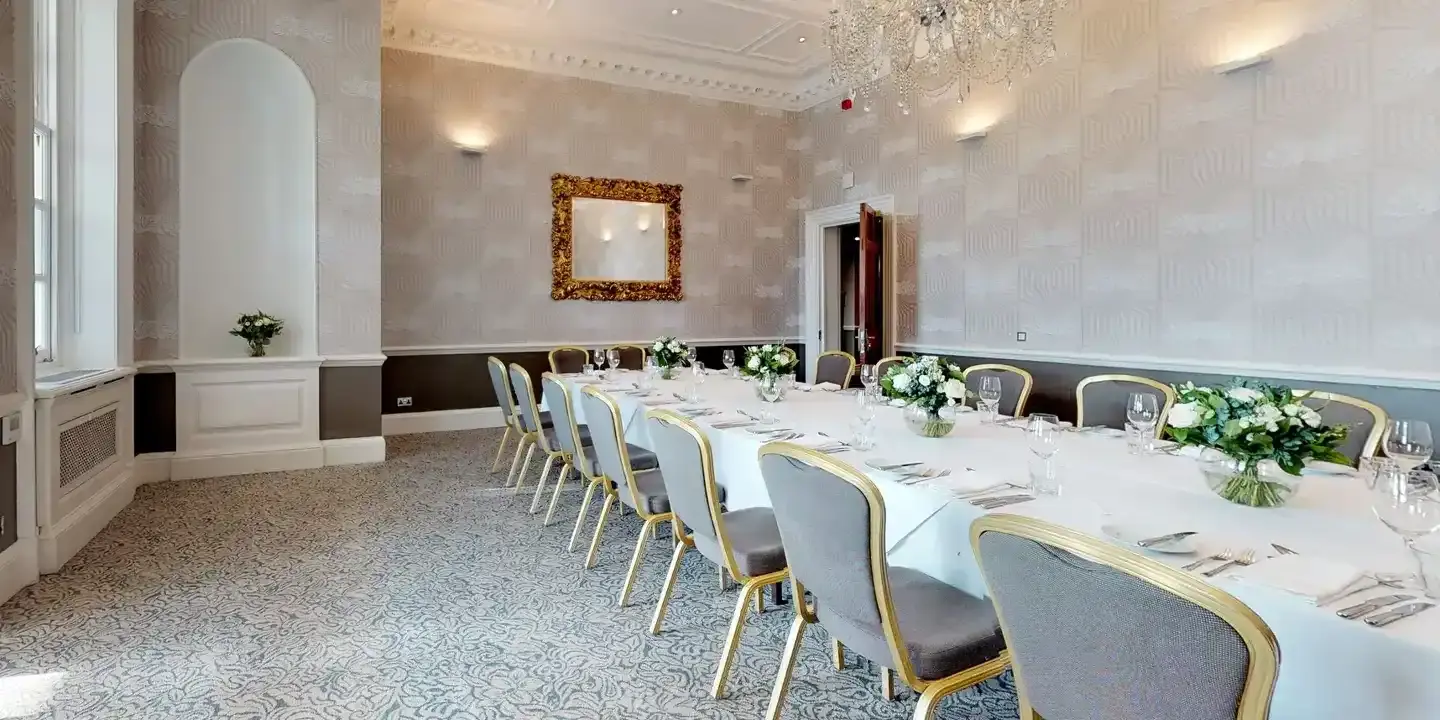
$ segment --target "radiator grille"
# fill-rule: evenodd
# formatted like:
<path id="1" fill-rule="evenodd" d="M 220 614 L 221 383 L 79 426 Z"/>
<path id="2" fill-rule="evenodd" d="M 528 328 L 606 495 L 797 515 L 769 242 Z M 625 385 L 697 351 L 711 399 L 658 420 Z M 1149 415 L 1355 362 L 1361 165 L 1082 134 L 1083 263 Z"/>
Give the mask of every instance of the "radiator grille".
<path id="1" fill-rule="evenodd" d="M 99 467 L 117 455 L 117 433 L 118 411 L 114 409 L 95 416 L 83 423 L 61 430 L 59 438 L 60 486 L 63 490 L 88 476 L 91 471 Z"/>

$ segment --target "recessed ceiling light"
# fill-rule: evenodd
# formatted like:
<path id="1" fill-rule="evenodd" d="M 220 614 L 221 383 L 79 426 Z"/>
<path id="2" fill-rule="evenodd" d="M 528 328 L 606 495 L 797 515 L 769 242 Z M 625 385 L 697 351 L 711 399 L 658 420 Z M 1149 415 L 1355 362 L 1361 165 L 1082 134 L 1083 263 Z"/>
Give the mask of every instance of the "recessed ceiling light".
<path id="1" fill-rule="evenodd" d="M 682 11 L 678 8 L 673 8 L 670 12 L 671 15 L 679 15 Z"/>
<path id="2" fill-rule="evenodd" d="M 807 41 L 807 38 L 804 36 L 802 36 L 798 38 L 798 42 L 803 43 Z"/>

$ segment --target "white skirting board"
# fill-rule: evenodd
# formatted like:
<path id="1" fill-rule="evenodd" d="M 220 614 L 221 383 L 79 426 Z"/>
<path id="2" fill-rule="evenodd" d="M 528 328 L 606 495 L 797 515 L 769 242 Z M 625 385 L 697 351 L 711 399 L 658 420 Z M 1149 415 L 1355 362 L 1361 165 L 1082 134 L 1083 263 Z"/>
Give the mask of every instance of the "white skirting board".
<path id="1" fill-rule="evenodd" d="M 503 427 L 503 417 L 498 407 L 489 407 L 439 411 L 391 414 L 382 415 L 382 434 L 386 436 L 433 432 L 452 431 Z"/>
<path id="2" fill-rule="evenodd" d="M 23 588 L 38 581 L 39 577 L 37 558 L 37 538 L 29 537 L 19 539 L 2 553 L 0 553 L 0 603 L 7 601 Z"/>
<path id="3" fill-rule="evenodd" d="M 136 456 L 135 468 L 136 485 L 175 480 L 195 479 L 316 468 L 330 466 L 384 462 L 386 454 L 385 439 L 379 436 L 326 440 L 315 446 L 285 447 L 224 454 L 183 456 L 172 453 L 149 453 Z"/>
<path id="4" fill-rule="evenodd" d="M 104 489 L 87 498 L 83 504 L 71 511 L 56 525 L 41 528 L 37 549 L 39 571 L 44 574 L 55 573 L 126 507 L 134 497 L 134 481 L 133 468 L 127 466 L 114 474 Z M 94 478 L 99 481 L 107 476 L 101 475 Z"/>

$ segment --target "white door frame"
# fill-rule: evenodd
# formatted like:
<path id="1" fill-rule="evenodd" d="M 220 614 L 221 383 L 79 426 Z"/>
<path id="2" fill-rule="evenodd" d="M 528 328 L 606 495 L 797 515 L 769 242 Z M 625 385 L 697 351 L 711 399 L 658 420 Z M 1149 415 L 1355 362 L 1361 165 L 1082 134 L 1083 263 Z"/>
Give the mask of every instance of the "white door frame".
<path id="1" fill-rule="evenodd" d="M 801 312 L 803 319 L 804 343 L 808 363 L 813 364 L 823 350 L 824 345 L 820 335 L 823 325 L 825 281 L 825 262 L 824 241 L 826 228 L 860 222 L 860 204 L 865 204 L 882 213 L 885 225 L 884 276 L 883 288 L 893 294 L 893 270 L 895 259 L 893 248 L 895 199 L 893 195 L 883 195 L 808 211 L 805 215 L 805 235 L 802 261 L 804 269 Z M 887 302 L 887 341 L 894 346 L 894 325 L 893 302 Z"/>

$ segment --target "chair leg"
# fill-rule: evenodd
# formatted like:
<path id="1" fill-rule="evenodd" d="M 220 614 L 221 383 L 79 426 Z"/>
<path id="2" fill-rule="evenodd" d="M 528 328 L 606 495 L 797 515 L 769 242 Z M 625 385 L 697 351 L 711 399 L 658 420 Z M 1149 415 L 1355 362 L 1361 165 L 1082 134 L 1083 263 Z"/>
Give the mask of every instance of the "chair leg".
<path id="1" fill-rule="evenodd" d="M 522 468 L 514 480 L 515 493 L 518 494 L 519 489 L 528 473 L 533 459 L 538 448 L 538 443 L 531 441 L 528 446 L 523 463 Z"/>
<path id="2" fill-rule="evenodd" d="M 566 552 L 574 552 L 582 529 L 584 524 L 593 495 L 599 484 L 599 481 L 592 481 L 589 485 L 583 499 L 582 503 L 570 541 Z"/>
<path id="3" fill-rule="evenodd" d="M 881 683 L 881 693 L 883 698 L 887 701 L 893 702 L 897 699 L 894 687 L 894 676 L 892 671 L 888 668 L 883 666 L 879 668 L 879 672 Z"/>
<path id="4" fill-rule="evenodd" d="M 757 614 L 764 614 L 764 588 L 757 588 L 757 589 L 754 595 L 756 610 Z"/>
<path id="5" fill-rule="evenodd" d="M 718 699 L 723 697 L 743 629 L 744 622 L 751 594 L 757 597 L 763 595 L 763 586 L 753 578 L 742 585 L 725 641 L 722 647 L 720 662 L 712 687 L 712 697 Z"/>
<path id="6" fill-rule="evenodd" d="M 843 671 L 845 667 L 845 655 L 844 646 L 837 640 L 832 640 L 832 651 L 834 668 L 838 671 Z"/>
<path id="7" fill-rule="evenodd" d="M 546 520 L 545 525 L 549 525 L 548 520 L 553 511 L 555 500 L 558 500 L 559 493 L 570 470 L 570 464 L 567 462 L 562 463 L 556 481 L 556 485 L 550 504 L 552 512 L 546 514 Z M 542 498 L 543 482 L 538 488 L 530 510 L 531 515 L 538 513 L 539 505 Z"/>
<path id="8" fill-rule="evenodd" d="M 658 635 L 663 624 L 678 576 L 682 559 L 687 551 L 687 545 L 683 542 L 677 542 L 673 553 L 672 558 L 660 598 L 655 611 L 650 628 L 650 634 Z"/>
<path id="9" fill-rule="evenodd" d="M 997 676 L 1003 673 L 1009 665 L 1009 654 L 1004 652 L 1001 656 L 952 676 L 937 681 L 927 686 L 920 697 L 913 715 L 914 720 L 932 720 L 936 709 L 943 699 L 956 692 L 967 689 L 983 681 Z M 1020 703 L 1020 720 L 1036 720 L 1036 716 L 1022 697 Z"/>
<path id="10" fill-rule="evenodd" d="M 586 569 L 593 568 L 596 563 L 598 552 L 598 548 L 611 505 L 615 502 L 615 496 L 611 494 L 607 491 L 586 560 L 584 566 Z"/>
<path id="11" fill-rule="evenodd" d="M 660 522 L 668 520 L 667 516 L 656 515 L 646 519 L 639 535 L 626 578 L 619 597 L 618 607 L 625 607 L 634 584 L 641 563 L 643 559 L 646 545 L 653 533 L 653 528 Z"/>
<path id="12" fill-rule="evenodd" d="M 564 486 L 573 467 L 568 462 L 563 465 L 551 498 L 547 512 L 542 523 L 542 527 L 546 527 L 551 524 L 553 516 Z"/>
<path id="13" fill-rule="evenodd" d="M 547 458 L 542 468 L 541 473 L 537 481 L 536 491 L 533 498 L 528 512 L 533 515 L 537 512 L 538 506 L 549 474 L 554 464 L 556 457 L 555 455 L 547 453 Z M 518 484 L 514 493 L 518 494 L 519 490 Z"/>
<path id="14" fill-rule="evenodd" d="M 492 463 L 491 473 L 498 472 L 505 448 L 511 438 L 513 432 L 513 428 L 507 424 L 494 460 Z"/>
<path id="15" fill-rule="evenodd" d="M 720 592 L 723 593 L 727 591 L 729 586 L 726 570 L 724 566 L 718 566 L 719 588 Z"/>
<path id="16" fill-rule="evenodd" d="M 516 447 L 510 470 L 507 476 L 506 487 L 512 484 L 515 476 L 518 472 L 521 460 L 528 442 L 526 437 L 522 434 L 519 438 Z"/>
<path id="17" fill-rule="evenodd" d="M 792 624 L 765 716 L 765 720 L 779 720 L 792 676 L 795 663 L 807 623 L 803 615 L 797 612 Z"/>

